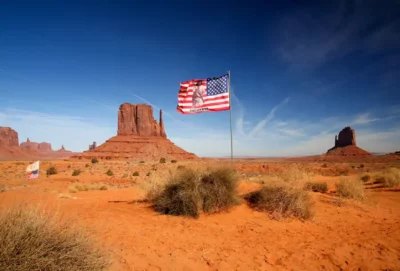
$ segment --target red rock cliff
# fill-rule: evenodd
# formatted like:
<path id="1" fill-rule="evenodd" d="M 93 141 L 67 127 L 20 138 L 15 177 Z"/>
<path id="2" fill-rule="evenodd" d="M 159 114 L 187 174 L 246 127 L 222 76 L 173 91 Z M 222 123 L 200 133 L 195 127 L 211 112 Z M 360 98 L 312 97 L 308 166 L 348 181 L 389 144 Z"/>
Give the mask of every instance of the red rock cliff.
<path id="1" fill-rule="evenodd" d="M 9 127 L 0 127 L 0 142 L 5 145 L 11 147 L 18 147 L 19 145 L 18 133 L 14 130 Z"/>
<path id="2" fill-rule="evenodd" d="M 340 147 L 351 146 L 356 146 L 356 135 L 354 130 L 350 127 L 346 127 L 340 131 L 338 137 L 335 138 L 335 147 Z"/>
<path id="3" fill-rule="evenodd" d="M 125 103 L 120 106 L 118 113 L 118 130 L 117 135 L 120 136 L 130 135 L 139 136 L 150 136 L 161 137 L 166 138 L 166 135 L 162 118 L 162 112 L 160 109 L 160 124 L 154 119 L 152 107 L 150 105 L 142 104 L 133 104 Z"/>

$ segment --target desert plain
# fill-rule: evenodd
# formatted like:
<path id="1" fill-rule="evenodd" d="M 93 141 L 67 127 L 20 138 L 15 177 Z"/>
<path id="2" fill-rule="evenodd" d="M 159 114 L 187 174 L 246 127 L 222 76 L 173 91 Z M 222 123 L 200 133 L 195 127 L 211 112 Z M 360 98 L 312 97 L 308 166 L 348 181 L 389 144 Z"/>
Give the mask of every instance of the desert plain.
<path id="1" fill-rule="evenodd" d="M 74 158 L 41 161 L 39 179 L 27 180 L 25 169 L 32 161 L 0 161 L 0 209 L 5 210 L 22 203 L 46 209 L 50 214 L 56 213 L 66 217 L 79 228 L 88 232 L 97 245 L 106 252 L 110 260 L 109 270 L 400 270 L 400 187 L 385 187 L 372 177 L 390 168 L 400 170 L 400 156 L 388 156 L 361 158 L 306 157 L 302 158 L 256 159 L 223 159 L 168 160 L 164 161 L 154 160 L 100 160 L 94 164 L 90 159 Z M 150 203 L 143 200 L 151 188 L 163 183 L 180 168 L 200 168 L 207 165 L 234 167 L 239 178 L 238 187 L 241 202 L 227 211 L 211 214 L 203 213 L 197 218 L 161 214 L 153 210 Z M 258 189 L 269 182 L 284 183 L 302 188 L 306 182 L 326 182 L 328 189 L 325 193 L 309 191 L 312 202 L 313 216 L 309 219 L 282 216 L 277 212 L 268 213 L 255 210 L 244 200 L 244 195 Z M 336 184 L 344 179 L 358 181 L 365 175 L 372 176 L 363 182 L 365 197 L 361 199 L 348 199 L 337 194 Z M 55 169 L 55 174 L 47 174 L 50 167 Z"/>

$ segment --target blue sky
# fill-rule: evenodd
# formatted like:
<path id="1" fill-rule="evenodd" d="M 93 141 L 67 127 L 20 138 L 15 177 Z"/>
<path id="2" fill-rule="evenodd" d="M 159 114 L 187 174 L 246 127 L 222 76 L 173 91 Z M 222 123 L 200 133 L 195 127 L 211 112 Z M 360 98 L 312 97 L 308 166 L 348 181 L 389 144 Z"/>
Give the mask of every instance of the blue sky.
<path id="1" fill-rule="evenodd" d="M 52 143 L 54 150 L 62 146 L 75 151 L 84 151 L 93 140 L 102 143 L 117 133 L 117 109 L 122 102 L 153 104 L 156 117 L 158 108 L 163 108 L 167 135 L 175 144 L 201 156 L 226 156 L 230 154 L 229 111 L 191 115 L 180 115 L 176 110 L 179 83 L 194 78 L 207 78 L 231 72 L 234 154 L 238 156 L 293 156 L 323 153 L 334 145 L 334 135 L 349 124 L 356 130 L 358 146 L 373 152 L 388 152 L 400 149 L 400 5 L 398 1 L 304 1 L 300 4 L 292 1 L 144 1 L 2 1 L 0 11 L 0 126 L 9 126 L 18 131 L 20 140 L 45 141 Z"/>

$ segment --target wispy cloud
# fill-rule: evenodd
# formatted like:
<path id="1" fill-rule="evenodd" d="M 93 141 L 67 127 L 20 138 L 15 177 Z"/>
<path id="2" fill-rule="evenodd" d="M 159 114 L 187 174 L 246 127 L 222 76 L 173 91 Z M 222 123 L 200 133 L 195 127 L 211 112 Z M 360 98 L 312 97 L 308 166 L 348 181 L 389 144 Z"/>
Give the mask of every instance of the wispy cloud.
<path id="1" fill-rule="evenodd" d="M 256 125 L 249 134 L 250 138 L 254 136 L 262 130 L 268 122 L 272 120 L 275 116 L 276 111 L 281 107 L 286 104 L 288 103 L 290 98 L 288 97 L 279 104 L 272 108 L 271 110 L 266 117 L 256 124 Z"/>
<path id="2" fill-rule="evenodd" d="M 375 122 L 381 120 L 380 118 L 372 117 L 371 118 L 370 113 L 363 113 L 365 114 L 361 114 L 357 116 L 356 116 L 352 123 L 352 125 L 360 125 L 367 124 L 373 122 Z"/>

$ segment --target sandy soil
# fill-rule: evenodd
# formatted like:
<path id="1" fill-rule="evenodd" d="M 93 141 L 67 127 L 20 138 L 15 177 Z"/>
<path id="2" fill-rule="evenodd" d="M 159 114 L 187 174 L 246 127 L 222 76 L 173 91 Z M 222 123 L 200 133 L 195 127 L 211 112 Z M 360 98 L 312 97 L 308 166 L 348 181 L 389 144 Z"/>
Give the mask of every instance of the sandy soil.
<path id="1" fill-rule="evenodd" d="M 201 215 L 199 219 L 184 218 L 157 214 L 145 203 L 137 203 L 144 195 L 142 185 L 151 178 L 165 176 L 179 165 L 195 166 L 184 162 L 162 164 L 152 163 L 101 162 L 94 166 L 85 161 L 51 161 L 42 163 L 41 176 L 38 180 L 26 181 L 24 172 L 27 162 L 0 162 L 0 185 L 9 187 L 7 191 L 0 194 L 0 209 L 25 201 L 33 205 L 39 204 L 56 209 L 72 218 L 83 227 L 88 227 L 98 242 L 112 255 L 113 263 L 110 270 L 400 270 L 400 195 L 395 188 L 391 191 L 367 189 L 368 200 L 364 202 L 338 199 L 333 193 L 324 194 L 312 193 L 315 204 L 315 216 L 312 220 L 304 222 L 294 219 L 276 220 L 264 213 L 256 212 L 243 203 L 226 213 L 210 215 Z M 389 166 L 381 163 L 370 163 L 360 167 L 361 163 L 349 164 L 329 164 L 325 167 L 322 163 L 303 163 L 302 170 L 314 173 L 311 178 L 318 181 L 326 181 L 332 193 L 335 188 L 335 183 L 342 177 L 356 177 L 363 172 L 376 170 Z M 293 164 L 285 161 L 243 161 L 234 162 L 241 173 L 240 193 L 244 194 L 257 188 L 261 184 L 250 180 L 256 176 L 265 176 Z M 69 189 L 73 184 L 106 183 L 110 188 L 105 191 L 85 191 L 69 194 Z M 44 173 L 51 164 L 58 168 L 59 174 L 46 177 Z M 71 176 L 73 169 L 81 168 L 84 173 L 75 177 Z M 110 177 L 104 174 L 108 169 L 112 169 L 114 176 Z M 139 171 L 140 177 L 130 177 L 133 171 Z M 397 162 L 391 162 L 391 166 L 400 166 Z M 151 176 L 146 176 L 147 172 L 152 172 Z"/>

